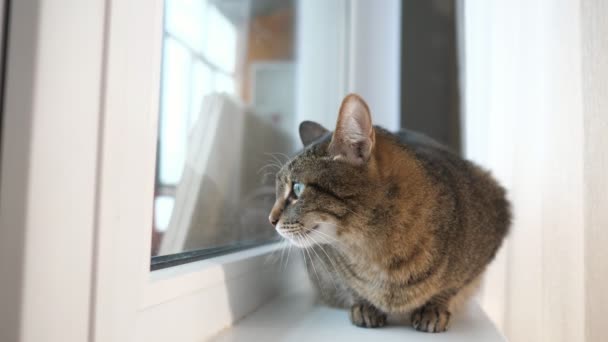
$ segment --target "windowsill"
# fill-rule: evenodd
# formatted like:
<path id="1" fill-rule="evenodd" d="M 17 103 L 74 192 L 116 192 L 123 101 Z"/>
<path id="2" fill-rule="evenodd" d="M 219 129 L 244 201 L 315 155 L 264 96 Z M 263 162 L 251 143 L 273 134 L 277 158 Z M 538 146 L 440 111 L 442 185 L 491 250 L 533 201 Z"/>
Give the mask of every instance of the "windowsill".
<path id="1" fill-rule="evenodd" d="M 376 329 L 368 329 L 355 327 L 349 322 L 347 312 L 314 304 L 312 296 L 304 294 L 297 294 L 278 298 L 270 302 L 232 327 L 228 328 L 218 335 L 211 341 L 298 341 L 302 340 L 319 341 L 373 341 L 377 340 L 388 341 L 464 341 L 471 342 L 506 341 L 482 310 L 476 303 L 471 303 L 457 315 L 448 332 L 436 334 L 421 333 L 415 330 L 405 322 L 399 322 L 389 319 L 389 325 L 385 327 Z"/>

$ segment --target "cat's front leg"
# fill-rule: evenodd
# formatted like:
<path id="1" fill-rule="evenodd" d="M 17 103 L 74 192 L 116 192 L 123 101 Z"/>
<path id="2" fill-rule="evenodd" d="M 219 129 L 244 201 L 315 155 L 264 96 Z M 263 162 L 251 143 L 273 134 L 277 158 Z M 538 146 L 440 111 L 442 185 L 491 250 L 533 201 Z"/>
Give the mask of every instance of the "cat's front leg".
<path id="1" fill-rule="evenodd" d="M 446 306 L 436 303 L 430 302 L 415 310 L 412 314 L 411 318 L 412 326 L 419 331 L 435 333 L 446 331 L 450 322 L 451 317 L 451 313 Z"/>
<path id="2" fill-rule="evenodd" d="M 357 302 L 351 306 L 349 314 L 349 318 L 353 324 L 359 327 L 373 328 L 380 327 L 386 325 L 387 315 L 372 305 L 368 303 L 364 302 Z"/>
<path id="3" fill-rule="evenodd" d="M 435 333 L 440 332 L 445 332 L 449 327 L 452 317 L 452 313 L 456 311 L 478 288 L 482 276 L 480 276 L 469 282 L 460 288 L 446 290 L 440 293 L 412 312 L 411 319 L 412 326 L 419 331 Z"/>

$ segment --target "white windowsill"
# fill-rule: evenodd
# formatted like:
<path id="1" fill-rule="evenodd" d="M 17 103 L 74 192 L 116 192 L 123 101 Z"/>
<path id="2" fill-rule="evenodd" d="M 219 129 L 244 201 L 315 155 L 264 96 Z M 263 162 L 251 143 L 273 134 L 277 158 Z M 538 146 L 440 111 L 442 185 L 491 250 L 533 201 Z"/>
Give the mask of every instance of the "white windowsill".
<path id="1" fill-rule="evenodd" d="M 232 327 L 225 330 L 211 340 L 216 342 L 243 341 L 348 341 L 423 341 L 476 342 L 507 341 L 476 303 L 472 302 L 457 315 L 448 332 L 436 334 L 423 333 L 415 330 L 405 322 L 398 322 L 389 319 L 389 325 L 385 327 L 376 329 L 368 329 L 355 327 L 349 322 L 347 311 L 334 309 L 314 304 L 313 297 L 307 294 L 297 294 L 278 298 L 270 302 Z"/>

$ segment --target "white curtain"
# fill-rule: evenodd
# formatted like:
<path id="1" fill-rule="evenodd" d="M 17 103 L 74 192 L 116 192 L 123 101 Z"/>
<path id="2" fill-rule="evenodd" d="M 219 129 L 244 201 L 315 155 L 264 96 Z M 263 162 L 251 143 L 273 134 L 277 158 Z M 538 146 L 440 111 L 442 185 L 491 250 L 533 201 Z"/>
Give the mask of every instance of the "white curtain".
<path id="1" fill-rule="evenodd" d="M 508 189 L 514 208 L 514 222 L 508 241 L 489 270 L 480 297 L 482 306 L 510 341 L 600 341 L 601 320 L 608 316 L 608 298 L 602 287 L 608 286 L 608 218 L 607 214 L 608 136 L 608 42 L 607 4 L 601 0 L 518 0 L 508 1 L 460 0 L 460 17 L 464 102 L 464 134 L 466 155 L 490 169 Z"/>

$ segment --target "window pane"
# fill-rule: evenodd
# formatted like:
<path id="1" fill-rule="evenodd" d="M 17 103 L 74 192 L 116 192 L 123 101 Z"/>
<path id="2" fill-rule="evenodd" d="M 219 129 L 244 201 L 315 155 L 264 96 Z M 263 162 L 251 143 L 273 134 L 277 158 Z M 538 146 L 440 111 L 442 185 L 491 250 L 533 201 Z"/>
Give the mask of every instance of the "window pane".
<path id="1" fill-rule="evenodd" d="M 165 5 L 165 30 L 166 34 L 171 36 L 199 53 L 203 52 L 204 38 L 206 34 L 206 18 L 207 1 L 195 0 L 166 0 Z"/>
<path id="2" fill-rule="evenodd" d="M 214 81 L 213 74 L 208 65 L 198 60 L 194 60 L 193 69 L 191 75 L 191 87 L 190 112 L 188 124 L 188 128 L 191 129 L 195 122 L 200 117 L 203 101 L 203 97 L 213 92 L 214 86 Z"/>
<path id="3" fill-rule="evenodd" d="M 172 211 L 174 204 L 174 198 L 171 196 L 157 196 L 155 200 L 154 224 L 157 230 L 162 233 L 165 232 L 169 225 Z"/>
<path id="4" fill-rule="evenodd" d="M 206 30 L 207 34 L 204 41 L 204 54 L 209 60 L 209 62 L 215 65 L 223 71 L 230 74 L 234 73 L 235 64 L 237 56 L 236 48 L 237 46 L 237 35 L 235 25 L 231 23 L 227 17 L 218 10 L 216 6 L 211 6 L 208 10 L 205 22 Z"/>
<path id="5" fill-rule="evenodd" d="M 293 153 L 299 146 L 295 123 L 295 21 L 296 1 L 203 1 L 167 0 L 164 36 L 156 190 L 152 255 L 163 256 L 229 246 L 243 246 L 276 240 L 276 234 L 267 217 L 274 200 L 274 168 L 266 166 Z"/>
<path id="6" fill-rule="evenodd" d="M 226 93 L 231 95 L 235 93 L 235 89 L 234 78 L 226 75 L 219 72 L 218 71 L 215 75 L 214 79 L 215 83 L 215 90 L 220 93 Z"/>
<path id="7" fill-rule="evenodd" d="M 191 62 L 191 57 L 187 50 L 174 39 L 166 38 L 164 46 L 161 97 L 159 135 L 160 140 L 158 162 L 159 168 L 158 172 L 159 180 L 162 184 L 177 184 L 180 179 L 185 158 L 189 110 L 189 105 Z"/>

